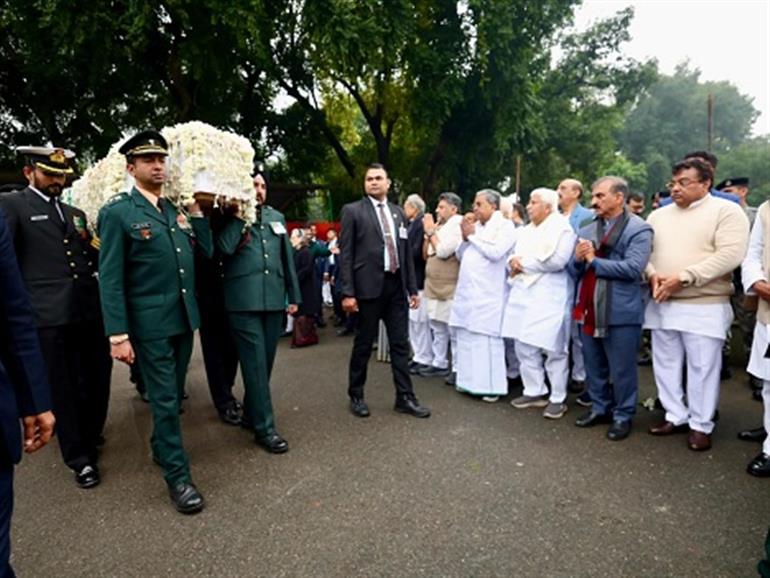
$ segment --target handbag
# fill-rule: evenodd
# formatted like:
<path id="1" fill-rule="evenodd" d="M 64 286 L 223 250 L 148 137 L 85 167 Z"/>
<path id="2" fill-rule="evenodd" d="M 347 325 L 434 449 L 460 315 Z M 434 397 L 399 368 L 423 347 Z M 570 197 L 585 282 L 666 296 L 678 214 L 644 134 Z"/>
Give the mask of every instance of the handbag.
<path id="1" fill-rule="evenodd" d="M 318 343 L 318 336 L 316 330 L 314 318 L 312 316 L 300 315 L 295 319 L 291 345 L 293 348 L 310 346 Z"/>

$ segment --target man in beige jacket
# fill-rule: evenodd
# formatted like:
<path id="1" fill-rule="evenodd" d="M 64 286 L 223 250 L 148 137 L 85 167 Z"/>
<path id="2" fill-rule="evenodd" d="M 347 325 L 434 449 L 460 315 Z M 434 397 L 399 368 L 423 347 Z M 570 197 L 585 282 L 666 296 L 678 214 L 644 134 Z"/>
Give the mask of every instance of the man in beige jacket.
<path id="1" fill-rule="evenodd" d="M 689 430 L 688 447 L 695 451 L 710 449 L 714 415 L 719 397 L 721 350 L 733 317 L 729 300 L 733 290 L 731 275 L 746 254 L 749 232 L 748 218 L 737 204 L 709 195 L 713 180 L 713 167 L 699 159 L 691 158 L 676 163 L 672 171 L 673 179 L 667 185 L 674 203 L 652 212 L 648 219 L 654 233 L 653 250 L 646 272 L 653 296 L 646 309 L 644 327 L 652 330 L 652 346 L 654 374 L 660 400 L 666 412 L 665 421 L 649 428 L 652 435 L 668 435 Z M 687 386 L 686 401 L 682 380 L 682 368 L 686 361 Z"/>
<path id="2" fill-rule="evenodd" d="M 426 261 L 425 286 L 426 308 L 432 333 L 432 348 L 433 354 L 431 366 L 419 371 L 423 377 L 439 376 L 447 378 L 447 383 L 453 385 L 456 377 L 456 334 L 448 325 L 460 265 L 454 253 L 462 240 L 462 234 L 460 226 L 462 202 L 459 196 L 450 192 L 440 194 L 436 212 L 438 220 L 434 221 L 433 216 L 428 213 L 424 216 L 424 243 L 423 250 Z M 451 370 L 449 359 L 451 351 Z"/>

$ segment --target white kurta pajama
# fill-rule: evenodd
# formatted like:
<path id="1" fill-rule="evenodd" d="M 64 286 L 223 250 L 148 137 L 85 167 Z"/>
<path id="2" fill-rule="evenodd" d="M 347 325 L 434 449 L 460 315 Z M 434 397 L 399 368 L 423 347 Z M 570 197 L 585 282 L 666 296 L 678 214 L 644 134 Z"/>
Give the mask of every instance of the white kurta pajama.
<path id="1" fill-rule="evenodd" d="M 770 346 L 770 324 L 762 323 L 758 320 L 755 327 L 752 347 L 747 372 L 763 381 L 762 393 L 764 413 L 763 424 L 766 431 L 770 431 L 770 358 L 765 356 Z M 768 281 L 770 277 L 770 271 L 765 271 L 763 265 L 764 251 L 770 251 L 770 247 L 764 248 L 765 232 L 763 218 L 756 218 L 751 233 L 747 255 L 742 265 L 742 281 L 747 295 L 755 294 L 750 288 L 758 281 Z M 770 456 L 770 435 L 763 442 L 762 452 Z"/>
<path id="2" fill-rule="evenodd" d="M 475 395 L 507 395 L 507 386 L 504 345 L 500 333 L 502 312 L 506 288 L 506 258 L 515 241 L 515 228 L 512 222 L 504 218 L 499 211 L 495 211 L 486 224 L 476 223 L 476 232 L 458 247 L 456 254 L 461 263 L 460 272 L 449 324 L 457 333 L 457 388 Z"/>
<path id="3" fill-rule="evenodd" d="M 419 290 L 418 295 L 420 299 L 419 307 L 415 309 L 409 309 L 409 338 L 413 353 L 412 361 L 428 366 L 433 365 L 433 358 L 432 337 L 427 310 L 427 305 L 424 298 L 424 290 Z"/>
<path id="4" fill-rule="evenodd" d="M 501 332 L 504 337 L 514 339 L 516 355 L 519 361 L 525 396 L 539 397 L 548 394 L 545 379 L 546 372 L 551 383 L 550 402 L 563 403 L 567 396 L 567 384 L 569 369 L 570 310 L 572 305 L 573 285 L 565 268 L 574 250 L 576 237 L 566 218 L 554 212 L 538 226 L 531 224 L 520 230 L 512 255 L 519 258 L 524 271 L 509 280 L 511 288 L 505 307 Z M 547 358 L 544 365 L 543 354 Z"/>
<path id="5" fill-rule="evenodd" d="M 745 216 L 730 203 L 708 195 L 683 209 L 673 205 L 658 210 L 647 218 L 654 231 L 653 249 L 646 273 L 648 277 L 653 273 L 686 275 L 692 284 L 662 303 L 650 300 L 646 306 L 644 328 L 652 330 L 653 371 L 660 401 L 666 410 L 665 419 L 675 425 L 688 424 L 691 430 L 711 434 L 714 428 L 713 418 L 719 398 L 722 347 L 733 318 L 729 297 L 732 286 L 730 272 L 746 254 L 745 235 L 748 224 Z M 687 361 L 687 393 L 683 389 L 682 367 Z M 689 219 L 693 222 L 688 231 L 681 231 Z M 660 263 L 668 263 L 669 270 L 658 270 Z M 739 253 L 737 262 L 730 264 Z"/>
<path id="6" fill-rule="evenodd" d="M 722 358 L 721 351 L 733 317 L 732 309 L 729 303 L 715 303 L 705 304 L 668 302 L 658 303 L 651 300 L 646 306 L 644 328 L 652 330 L 653 371 L 661 403 L 666 410 L 665 419 L 675 425 L 689 424 L 690 429 L 710 434 L 714 429 L 713 417 L 718 404 Z M 682 372 L 686 360 L 687 367 L 687 385 L 686 404 Z"/>
<path id="7" fill-rule="evenodd" d="M 455 330 L 449 326 L 449 320 L 454 299 L 435 299 L 426 297 L 425 302 L 427 315 L 432 333 L 432 366 L 439 369 L 448 369 L 451 351 L 451 371 L 457 373 L 457 356 L 456 349 L 457 343 Z M 438 258 L 446 259 L 453 255 L 462 240 L 461 224 L 462 216 L 454 215 L 443 224 L 437 228 L 434 234 L 438 241 L 436 248 L 429 244 L 428 251 L 429 258 L 434 255 Z"/>

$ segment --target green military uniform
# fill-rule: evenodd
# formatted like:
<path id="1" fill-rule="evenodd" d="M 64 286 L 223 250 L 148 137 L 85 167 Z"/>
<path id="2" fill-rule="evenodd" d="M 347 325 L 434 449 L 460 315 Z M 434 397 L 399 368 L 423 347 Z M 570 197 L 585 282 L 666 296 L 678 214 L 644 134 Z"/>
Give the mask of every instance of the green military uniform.
<path id="1" fill-rule="evenodd" d="M 101 245 L 99 261 L 101 298 L 106 335 L 128 334 L 141 368 L 153 415 L 152 452 L 164 470 L 164 477 L 170 486 L 191 481 L 188 460 L 182 444 L 179 411 L 187 368 L 192 350 L 194 330 L 199 327 L 200 321 L 195 294 L 194 250 L 200 250 L 209 258 L 213 252 L 213 242 L 207 218 L 189 218 L 166 199 L 159 198 L 159 210 L 135 188 L 129 193 L 122 193 L 113 198 L 99 213 L 98 226 Z"/>
<path id="2" fill-rule="evenodd" d="M 300 303 L 300 293 L 289 240 L 283 214 L 265 205 L 261 212 L 261 221 L 250 226 L 240 219 L 232 218 L 217 237 L 217 245 L 223 255 L 225 307 L 238 350 L 245 388 L 244 411 L 244 423 L 253 427 L 257 436 L 261 438 L 274 433 L 274 420 L 269 385 L 270 376 L 282 327 L 283 312 L 287 303 Z"/>

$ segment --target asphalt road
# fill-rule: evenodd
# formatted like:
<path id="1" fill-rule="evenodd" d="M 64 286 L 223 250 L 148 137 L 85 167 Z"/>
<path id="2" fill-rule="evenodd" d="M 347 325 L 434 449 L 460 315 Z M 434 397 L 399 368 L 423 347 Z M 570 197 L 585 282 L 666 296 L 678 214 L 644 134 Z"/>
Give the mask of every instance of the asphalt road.
<path id="1" fill-rule="evenodd" d="M 283 340 L 272 381 L 277 426 L 292 446 L 289 454 L 274 456 L 258 448 L 246 431 L 219 422 L 208 395 L 200 352 L 196 350 L 190 368 L 184 430 L 195 482 L 208 500 L 206 510 L 189 518 L 173 511 L 161 475 L 149 457 L 150 409 L 136 397 L 124 366 L 115 367 L 106 445 L 101 458 L 102 485 L 90 491 L 77 488 L 54 443 L 17 467 L 12 561 L 19 576 L 560 576 L 753 577 L 770 520 L 770 480 L 754 479 L 743 470 L 760 447 L 736 440 L 737 430 L 760 425 L 761 404 L 751 401 L 742 371 L 724 385 L 713 451 L 695 454 L 686 448 L 684 435 L 653 439 L 644 430 L 661 416 L 640 408 L 631 438 L 617 444 L 606 440 L 604 426 L 584 431 L 573 426 L 583 409 L 571 402 L 568 414 L 557 423 L 543 419 L 537 410 L 515 410 L 505 400 L 491 405 L 460 394 L 437 379 L 417 379 L 416 394 L 434 413 L 428 421 L 394 413 L 390 366 L 371 360 L 367 395 L 373 417 L 362 421 L 347 413 L 346 371 L 351 341 L 324 330 L 320 346 L 294 351 Z M 649 369 L 642 369 L 642 399 L 654 393 Z"/>

